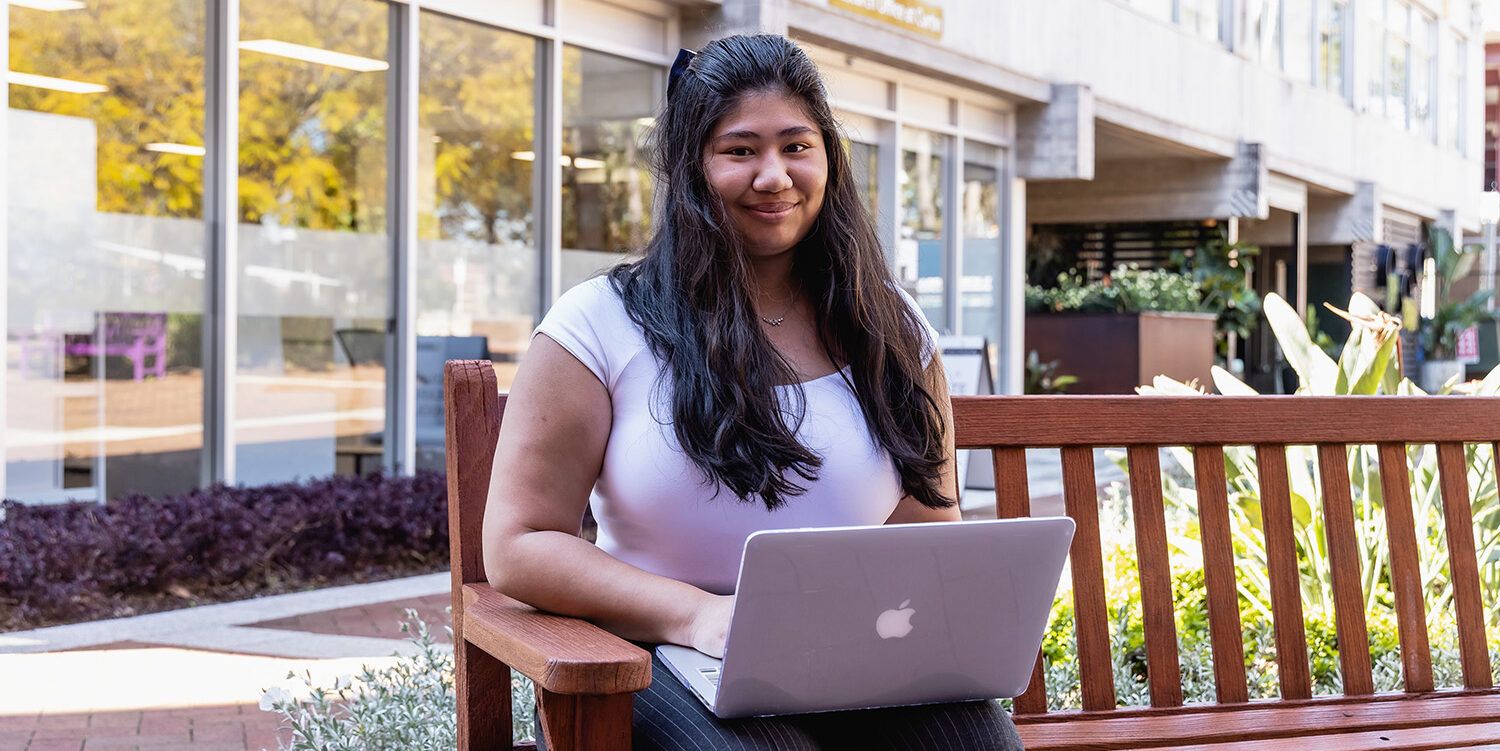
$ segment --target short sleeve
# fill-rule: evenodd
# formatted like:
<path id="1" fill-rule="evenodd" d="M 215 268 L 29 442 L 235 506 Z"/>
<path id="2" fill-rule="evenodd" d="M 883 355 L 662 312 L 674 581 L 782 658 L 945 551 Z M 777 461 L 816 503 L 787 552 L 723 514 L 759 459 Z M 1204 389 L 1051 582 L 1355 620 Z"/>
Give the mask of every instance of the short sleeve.
<path id="1" fill-rule="evenodd" d="M 607 276 L 600 276 L 581 283 L 562 294 L 547 313 L 532 335 L 546 334 L 582 363 L 608 388 L 612 389 L 623 361 L 620 350 L 638 337 L 628 335 L 629 319 Z"/>
<path id="2" fill-rule="evenodd" d="M 929 321 L 917 302 L 906 290 L 898 285 L 893 285 L 921 322 L 921 334 L 923 338 L 922 349 L 922 362 L 924 369 L 929 365 L 938 348 L 938 332 Z"/>

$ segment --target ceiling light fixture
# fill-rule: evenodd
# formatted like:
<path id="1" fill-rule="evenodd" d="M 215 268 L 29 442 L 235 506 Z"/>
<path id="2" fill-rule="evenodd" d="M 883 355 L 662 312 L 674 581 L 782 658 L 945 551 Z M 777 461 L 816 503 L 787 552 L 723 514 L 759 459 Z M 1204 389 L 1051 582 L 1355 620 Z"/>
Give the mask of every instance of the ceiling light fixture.
<path id="1" fill-rule="evenodd" d="M 79 94 L 90 94 L 103 93 L 109 90 L 105 85 L 14 71 L 8 71 L 8 82 L 13 84 Z"/>
<path id="2" fill-rule="evenodd" d="M 80 0 L 9 0 L 9 5 L 47 12 L 77 10 L 85 8 L 86 4 Z"/>
<path id="3" fill-rule="evenodd" d="M 202 157 L 206 155 L 206 147 L 170 142 L 155 142 L 147 144 L 144 148 L 149 151 L 189 156 Z"/>
<path id="4" fill-rule="evenodd" d="M 386 71 L 389 67 L 389 63 L 385 61 L 272 39 L 243 40 L 238 45 L 240 49 L 307 62 L 361 72 Z"/>

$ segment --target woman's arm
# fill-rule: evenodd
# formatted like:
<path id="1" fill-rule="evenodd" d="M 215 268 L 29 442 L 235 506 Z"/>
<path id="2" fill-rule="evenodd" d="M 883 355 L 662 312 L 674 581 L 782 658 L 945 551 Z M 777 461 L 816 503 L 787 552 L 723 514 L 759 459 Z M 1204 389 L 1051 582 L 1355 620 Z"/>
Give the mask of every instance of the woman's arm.
<path id="1" fill-rule="evenodd" d="M 612 421 L 611 397 L 597 376 L 546 334 L 536 336 L 512 385 L 497 446 L 483 525 L 483 551 L 486 576 L 494 589 L 543 610 L 587 619 L 625 639 L 683 644 L 716 656 L 721 655 L 732 597 L 716 596 L 685 583 L 649 573 L 618 560 L 577 536 L 590 491 L 599 475 Z"/>
<path id="2" fill-rule="evenodd" d="M 955 492 L 957 487 L 954 424 L 946 374 L 939 352 L 935 352 L 925 372 L 927 389 L 939 406 L 940 415 L 944 429 L 944 454 L 946 458 L 941 473 L 941 486 L 946 494 Z M 962 517 L 956 498 L 953 506 L 941 509 L 933 509 L 923 505 L 908 494 L 900 500 L 896 508 L 887 520 L 887 524 L 945 521 L 959 521 Z"/>

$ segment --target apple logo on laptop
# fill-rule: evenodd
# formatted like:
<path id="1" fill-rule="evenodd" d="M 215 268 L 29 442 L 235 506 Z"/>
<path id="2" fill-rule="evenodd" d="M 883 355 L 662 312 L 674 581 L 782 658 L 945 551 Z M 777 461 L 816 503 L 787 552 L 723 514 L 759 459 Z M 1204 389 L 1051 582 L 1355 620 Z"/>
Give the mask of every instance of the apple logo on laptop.
<path id="1" fill-rule="evenodd" d="M 910 599 L 904 601 L 895 609 L 887 610 L 881 613 L 877 620 L 876 627 L 878 635 L 883 639 L 901 638 L 909 634 L 913 628 L 910 619 L 915 614 L 915 609 L 908 607 Z"/>

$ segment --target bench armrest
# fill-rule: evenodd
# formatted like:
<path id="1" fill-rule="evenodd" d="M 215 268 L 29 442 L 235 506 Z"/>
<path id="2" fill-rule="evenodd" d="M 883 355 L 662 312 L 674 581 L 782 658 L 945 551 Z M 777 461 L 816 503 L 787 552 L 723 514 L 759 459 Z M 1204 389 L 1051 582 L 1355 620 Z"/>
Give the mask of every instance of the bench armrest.
<path id="1" fill-rule="evenodd" d="M 644 689 L 651 684 L 651 656 L 648 652 L 586 621 L 544 613 L 497 592 L 486 585 L 468 584 L 463 586 L 462 634 L 464 639 L 529 678 L 539 687 L 553 693 L 575 695 L 629 694 Z"/>

